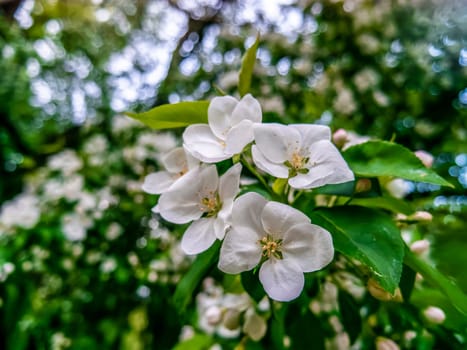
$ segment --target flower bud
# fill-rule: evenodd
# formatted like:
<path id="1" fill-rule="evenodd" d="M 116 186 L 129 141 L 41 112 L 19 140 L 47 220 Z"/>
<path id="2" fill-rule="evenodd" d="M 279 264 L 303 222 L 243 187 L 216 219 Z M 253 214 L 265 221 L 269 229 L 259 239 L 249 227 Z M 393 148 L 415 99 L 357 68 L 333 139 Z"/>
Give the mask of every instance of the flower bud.
<path id="1" fill-rule="evenodd" d="M 423 240 L 419 240 L 414 242 L 410 245 L 410 250 L 414 253 L 418 255 L 420 255 L 424 254 L 428 252 L 430 247 L 430 243 L 428 240 L 424 239 Z"/>
<path id="2" fill-rule="evenodd" d="M 206 311 L 204 316 L 205 316 L 208 323 L 208 324 L 213 325 L 215 325 L 219 323 L 221 319 L 222 314 L 221 309 L 217 306 L 210 306 Z"/>
<path id="3" fill-rule="evenodd" d="M 422 161 L 422 163 L 426 166 L 424 167 L 430 168 L 432 167 L 434 159 L 433 155 L 423 150 L 419 150 L 413 153 Z"/>
<path id="4" fill-rule="evenodd" d="M 347 131 L 341 128 L 341 129 L 336 130 L 332 136 L 332 140 L 334 144 L 335 144 L 338 149 L 342 148 L 347 141 L 348 143 L 348 135 Z"/>
<path id="5" fill-rule="evenodd" d="M 264 318 L 255 313 L 253 309 L 248 309 L 245 315 L 245 322 L 243 328 L 243 332 L 247 334 L 251 339 L 255 341 L 259 341 L 266 334 L 267 326 L 266 322 Z"/>
<path id="6" fill-rule="evenodd" d="M 371 180 L 367 179 L 359 179 L 356 184 L 355 188 L 355 192 L 358 193 L 366 192 L 370 190 L 372 186 Z"/>
<path id="7" fill-rule="evenodd" d="M 240 324 L 240 313 L 238 310 L 234 309 L 227 309 L 224 314 L 222 322 L 225 328 L 229 329 L 230 330 L 234 330 L 238 328 Z"/>
<path id="8" fill-rule="evenodd" d="M 433 306 L 430 306 L 424 310 L 423 313 L 424 317 L 430 322 L 434 324 L 440 324 L 444 322 L 446 317 L 446 316 L 443 310 L 437 307 Z"/>
<path id="9" fill-rule="evenodd" d="M 380 286 L 379 283 L 374 280 L 375 279 L 370 278 L 367 284 L 367 288 L 370 294 L 375 298 L 382 301 L 389 301 L 402 302 L 402 296 L 399 288 L 392 294 L 387 291 Z"/>
<path id="10" fill-rule="evenodd" d="M 413 214 L 414 215 L 409 216 L 409 218 L 410 220 L 427 222 L 431 222 L 433 218 L 432 214 L 426 211 L 418 211 Z"/>
<path id="11" fill-rule="evenodd" d="M 376 340 L 376 349 L 379 350 L 400 350 L 400 347 L 392 340 L 388 338 L 382 337 L 377 337 Z"/>

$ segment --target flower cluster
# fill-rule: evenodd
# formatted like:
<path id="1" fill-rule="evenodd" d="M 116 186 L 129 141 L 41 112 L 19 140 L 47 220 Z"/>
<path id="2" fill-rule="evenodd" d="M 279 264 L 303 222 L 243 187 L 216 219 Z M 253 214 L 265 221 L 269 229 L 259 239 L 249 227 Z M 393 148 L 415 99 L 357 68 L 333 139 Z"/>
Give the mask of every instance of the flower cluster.
<path id="1" fill-rule="evenodd" d="M 296 190 L 308 190 L 331 184 L 338 184 L 353 181 L 355 177 L 331 140 L 331 132 L 327 126 L 307 124 L 284 125 L 275 123 L 262 123 L 262 110 L 259 102 L 248 93 L 240 100 L 230 96 L 216 97 L 211 101 L 208 110 L 208 124 L 196 124 L 188 126 L 183 135 L 183 146 L 170 151 L 161 161 L 166 170 L 150 174 L 145 179 L 143 188 L 146 192 L 161 195 L 153 211 L 167 221 L 177 224 L 190 224 L 183 235 L 181 246 L 186 254 L 198 254 L 210 248 L 216 240 L 223 241 L 220 251 L 218 268 L 223 272 L 234 274 L 259 268 L 259 279 L 267 294 L 274 300 L 289 301 L 299 296 L 304 286 L 304 273 L 320 270 L 333 260 L 334 250 L 330 233 L 323 228 L 313 224 L 305 214 L 290 205 L 285 198 L 266 198 L 255 192 L 247 192 L 237 197 L 241 188 L 242 163 L 264 186 L 269 186 L 262 174 L 267 173 L 272 179 L 281 179 L 289 192 Z M 220 176 L 215 163 L 232 159 L 230 168 Z"/>

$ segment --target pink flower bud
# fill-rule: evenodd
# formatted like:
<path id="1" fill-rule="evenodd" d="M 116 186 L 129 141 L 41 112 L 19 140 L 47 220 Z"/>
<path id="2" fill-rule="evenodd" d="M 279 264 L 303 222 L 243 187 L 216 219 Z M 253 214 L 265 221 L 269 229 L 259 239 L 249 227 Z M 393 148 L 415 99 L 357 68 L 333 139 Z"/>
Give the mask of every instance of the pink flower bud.
<path id="1" fill-rule="evenodd" d="M 335 131 L 332 137 L 332 139 L 334 143 L 338 148 L 342 148 L 347 141 L 348 143 L 348 135 L 347 131 L 341 128 Z"/>
<path id="2" fill-rule="evenodd" d="M 382 337 L 377 337 L 376 342 L 376 349 L 379 350 L 400 350 L 400 347 L 392 340 L 388 338 Z"/>
<path id="3" fill-rule="evenodd" d="M 433 164 L 434 158 L 431 154 L 423 150 L 419 150 L 413 153 L 422 161 L 422 162 L 427 168 L 431 168 Z"/>
<path id="4" fill-rule="evenodd" d="M 435 324 L 439 324 L 443 323 L 446 317 L 446 316 L 443 310 L 439 308 L 434 306 L 430 306 L 423 311 L 423 314 L 427 320 Z"/>
<path id="5" fill-rule="evenodd" d="M 411 220 L 427 222 L 431 222 L 433 218 L 432 214 L 426 211 L 418 211 L 409 217 Z"/>
<path id="6" fill-rule="evenodd" d="M 423 240 L 419 240 L 414 242 L 410 245 L 410 250 L 414 253 L 418 255 L 420 255 L 424 254 L 428 252 L 430 247 L 430 243 L 428 240 L 424 239 Z"/>

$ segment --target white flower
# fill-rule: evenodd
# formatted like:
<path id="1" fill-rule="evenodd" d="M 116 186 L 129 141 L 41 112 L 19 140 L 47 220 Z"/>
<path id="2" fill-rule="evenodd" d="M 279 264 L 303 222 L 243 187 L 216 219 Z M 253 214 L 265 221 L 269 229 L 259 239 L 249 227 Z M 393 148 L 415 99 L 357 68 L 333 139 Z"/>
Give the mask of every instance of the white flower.
<path id="1" fill-rule="evenodd" d="M 326 126 L 305 124 L 292 124 L 287 126 L 279 124 L 259 124 L 254 127 L 255 144 L 252 148 L 253 160 L 260 169 L 278 178 L 289 178 L 288 182 L 291 187 L 299 189 L 307 189 L 319 187 L 328 184 L 335 184 L 347 182 L 355 179 L 353 174 L 337 149 L 330 141 L 331 136 L 330 129 Z"/>
<path id="2" fill-rule="evenodd" d="M 142 188 L 145 192 L 153 194 L 160 194 L 169 189 L 171 185 L 189 171 L 199 166 L 199 161 L 188 154 L 185 151 L 182 147 L 176 147 L 160 160 L 166 170 L 153 173 L 146 176 Z"/>
<path id="3" fill-rule="evenodd" d="M 39 198 L 32 194 L 26 193 L 22 193 L 11 200 L 4 202 L 0 209 L 0 228 L 11 228 L 16 226 L 28 229 L 33 228 L 38 222 L 41 215 Z M 3 235 L 0 232 L 0 237 Z"/>
<path id="4" fill-rule="evenodd" d="M 252 126 L 256 123 L 260 123 L 262 119 L 261 107 L 258 101 L 248 94 L 239 101 L 232 96 L 215 97 L 211 102 L 208 109 L 208 125 L 204 124 L 198 124 L 190 125 L 185 131 L 183 135 L 184 147 L 196 158 L 208 163 L 213 163 L 230 158 L 235 154 L 240 153 L 246 145 L 253 141 L 253 133 Z"/>
<path id="5" fill-rule="evenodd" d="M 218 268 L 223 272 L 235 274 L 252 269 L 263 261 L 259 271 L 259 278 L 267 294 L 273 299 L 280 301 L 289 301 L 299 296 L 304 286 L 304 272 L 312 272 L 323 268 L 332 261 L 334 253 L 331 235 L 324 229 L 311 223 L 309 218 L 301 212 L 287 205 L 276 202 L 269 202 L 257 193 L 250 192 L 238 198 L 234 203 L 232 214 L 232 229 L 227 233 L 221 248 Z"/>
<path id="6" fill-rule="evenodd" d="M 157 205 L 153 210 L 159 213 L 166 220 L 178 224 L 186 223 L 195 220 L 184 233 L 181 244 L 183 251 L 188 254 L 197 254 L 209 248 L 216 239 L 223 239 L 230 222 L 231 211 L 233 206 L 233 201 L 239 190 L 241 164 L 236 164 L 219 178 L 216 167 L 212 165 L 189 172 L 171 186 L 170 190 L 162 194 Z"/>

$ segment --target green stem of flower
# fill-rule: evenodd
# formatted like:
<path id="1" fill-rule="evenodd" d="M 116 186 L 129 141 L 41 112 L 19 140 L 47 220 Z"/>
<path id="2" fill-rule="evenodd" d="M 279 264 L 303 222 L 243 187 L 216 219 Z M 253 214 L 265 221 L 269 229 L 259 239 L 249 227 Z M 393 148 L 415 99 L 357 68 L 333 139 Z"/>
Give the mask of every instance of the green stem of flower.
<path id="1" fill-rule="evenodd" d="M 269 185 L 265 179 L 248 161 L 244 155 L 243 155 L 241 159 L 241 161 L 242 165 L 246 167 L 260 182 L 267 191 L 274 197 L 276 197 L 276 194 L 274 193 Z"/>

